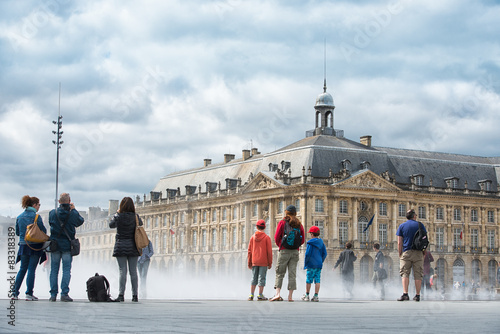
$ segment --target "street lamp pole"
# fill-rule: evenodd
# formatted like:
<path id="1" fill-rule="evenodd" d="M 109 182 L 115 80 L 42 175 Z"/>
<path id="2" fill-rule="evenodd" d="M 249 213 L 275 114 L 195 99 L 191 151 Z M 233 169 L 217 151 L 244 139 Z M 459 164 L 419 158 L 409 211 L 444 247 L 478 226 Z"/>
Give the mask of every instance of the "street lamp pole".
<path id="1" fill-rule="evenodd" d="M 56 139 L 51 142 L 56 145 L 57 149 L 56 162 L 56 183 L 55 204 L 55 208 L 57 211 L 58 201 L 58 185 L 59 163 L 59 150 L 61 149 L 61 145 L 64 143 L 61 139 L 63 134 L 62 127 L 62 118 L 60 111 L 61 88 L 61 84 L 59 82 L 59 101 L 58 116 L 57 121 L 53 121 L 53 124 L 57 125 L 57 131 L 52 131 L 52 133 L 56 135 Z"/>

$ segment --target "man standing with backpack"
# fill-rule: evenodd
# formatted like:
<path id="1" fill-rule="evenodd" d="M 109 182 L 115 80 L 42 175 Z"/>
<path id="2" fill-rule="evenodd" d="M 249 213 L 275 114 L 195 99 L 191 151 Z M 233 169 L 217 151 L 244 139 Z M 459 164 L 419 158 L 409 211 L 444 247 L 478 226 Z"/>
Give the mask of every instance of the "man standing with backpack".
<path id="1" fill-rule="evenodd" d="M 398 249 L 400 260 L 400 274 L 402 278 L 403 295 L 396 300 L 403 301 L 409 300 L 408 292 L 409 282 L 409 277 L 413 267 L 413 270 L 415 282 L 416 294 L 413 300 L 420 301 L 420 295 L 423 272 L 423 262 L 426 248 L 428 244 L 427 233 L 422 223 L 416 221 L 416 212 L 412 209 L 407 212 L 406 217 L 408 220 L 400 225 L 396 234 L 398 238 Z"/>

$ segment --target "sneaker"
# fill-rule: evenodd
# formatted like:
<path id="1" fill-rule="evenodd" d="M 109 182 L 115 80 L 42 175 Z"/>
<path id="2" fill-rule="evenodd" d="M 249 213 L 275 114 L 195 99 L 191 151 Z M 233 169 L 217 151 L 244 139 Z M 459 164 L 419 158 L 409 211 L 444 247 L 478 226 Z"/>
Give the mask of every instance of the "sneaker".
<path id="1" fill-rule="evenodd" d="M 260 301 L 264 301 L 269 299 L 262 294 L 259 294 L 257 297 L 257 299 Z"/>
<path id="2" fill-rule="evenodd" d="M 51 296 L 49 299 L 49 301 L 54 302 L 56 301 L 56 296 Z"/>
<path id="3" fill-rule="evenodd" d="M 27 293 L 26 298 L 25 300 L 28 301 L 38 301 L 38 298 L 37 297 L 33 295 L 28 295 Z"/>
<path id="4" fill-rule="evenodd" d="M 121 295 L 121 294 L 114 300 L 117 302 L 124 302 L 124 295 Z"/>
<path id="5" fill-rule="evenodd" d="M 13 296 L 12 295 L 11 300 L 18 300 L 19 299 L 18 296 Z"/>
<path id="6" fill-rule="evenodd" d="M 408 294 L 404 294 L 399 298 L 398 297 L 397 301 L 408 301 L 409 299 L 409 298 Z"/>
<path id="7" fill-rule="evenodd" d="M 138 302 L 138 296 L 137 295 L 133 295 L 132 300 L 132 302 Z"/>
<path id="8" fill-rule="evenodd" d="M 420 295 L 414 295 L 416 296 L 412 299 L 415 301 L 419 302 L 420 300 Z"/>
<path id="9" fill-rule="evenodd" d="M 68 295 L 61 295 L 60 300 L 64 302 L 73 302 L 73 299 Z"/>
<path id="10" fill-rule="evenodd" d="M 248 301 L 253 301 L 254 297 L 255 296 L 251 294 L 248 298 Z"/>
<path id="11" fill-rule="evenodd" d="M 319 297 L 316 295 L 311 298 L 311 302 L 319 302 Z"/>
<path id="12" fill-rule="evenodd" d="M 306 301 L 310 301 L 309 294 L 304 294 L 301 298 L 301 300 Z"/>

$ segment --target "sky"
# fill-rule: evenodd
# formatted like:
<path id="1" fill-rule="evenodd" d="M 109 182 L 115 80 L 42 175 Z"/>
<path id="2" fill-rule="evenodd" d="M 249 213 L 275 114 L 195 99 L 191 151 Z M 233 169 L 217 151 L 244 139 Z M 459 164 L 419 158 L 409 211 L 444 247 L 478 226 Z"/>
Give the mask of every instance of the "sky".
<path id="1" fill-rule="evenodd" d="M 206 157 L 219 164 L 227 152 L 241 158 L 241 150 L 256 147 L 261 153 L 268 153 L 301 139 L 315 126 L 314 100 L 322 92 L 325 73 L 329 92 L 335 101 L 334 128 L 343 130 L 346 138 L 358 141 L 360 136 L 372 135 L 372 145 L 484 156 L 500 156 L 500 45 L 500 1 L 431 0 L 369 1 L 226 0 L 222 1 L 148 0 L 144 1 L 4 0 L 0 5 L 0 215 L 14 217 L 22 212 L 20 201 L 25 194 L 40 197 L 43 211 L 54 207 L 56 171 L 55 121 L 61 108 L 63 134 L 59 164 L 59 192 L 69 192 L 78 210 L 85 211 L 92 206 L 108 207 L 108 200 L 149 193 L 161 177 L 173 172 L 202 166 Z"/>

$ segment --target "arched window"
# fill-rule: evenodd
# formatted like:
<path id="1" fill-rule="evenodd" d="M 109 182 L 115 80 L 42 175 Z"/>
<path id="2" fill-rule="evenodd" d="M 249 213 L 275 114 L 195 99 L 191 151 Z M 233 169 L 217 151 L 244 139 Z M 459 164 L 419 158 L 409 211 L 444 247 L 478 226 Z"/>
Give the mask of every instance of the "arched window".
<path id="1" fill-rule="evenodd" d="M 459 258 L 453 263 L 453 281 L 456 282 L 463 283 L 461 282 L 465 281 L 465 265 L 463 260 Z"/>
<path id="2" fill-rule="evenodd" d="M 360 264 L 360 279 L 361 283 L 368 283 L 370 280 L 370 267 L 371 261 L 372 263 L 370 256 L 366 255 L 361 259 Z"/>
<path id="3" fill-rule="evenodd" d="M 481 263 L 480 262 L 478 259 L 474 259 L 471 264 L 471 277 L 473 281 L 477 283 L 478 282 L 480 281 Z"/>
<path id="4" fill-rule="evenodd" d="M 206 273 L 206 267 L 205 260 L 202 258 L 201 258 L 198 263 L 198 272 L 200 276 L 203 275 L 203 277 Z"/>
<path id="5" fill-rule="evenodd" d="M 219 274 L 222 276 L 224 276 L 226 272 L 226 262 L 224 258 L 220 258 L 218 268 Z"/>
<path id="6" fill-rule="evenodd" d="M 488 282 L 490 286 L 496 286 L 496 281 L 497 283 L 496 276 L 497 268 L 497 264 L 496 260 L 493 260 L 493 259 L 488 262 Z"/>

